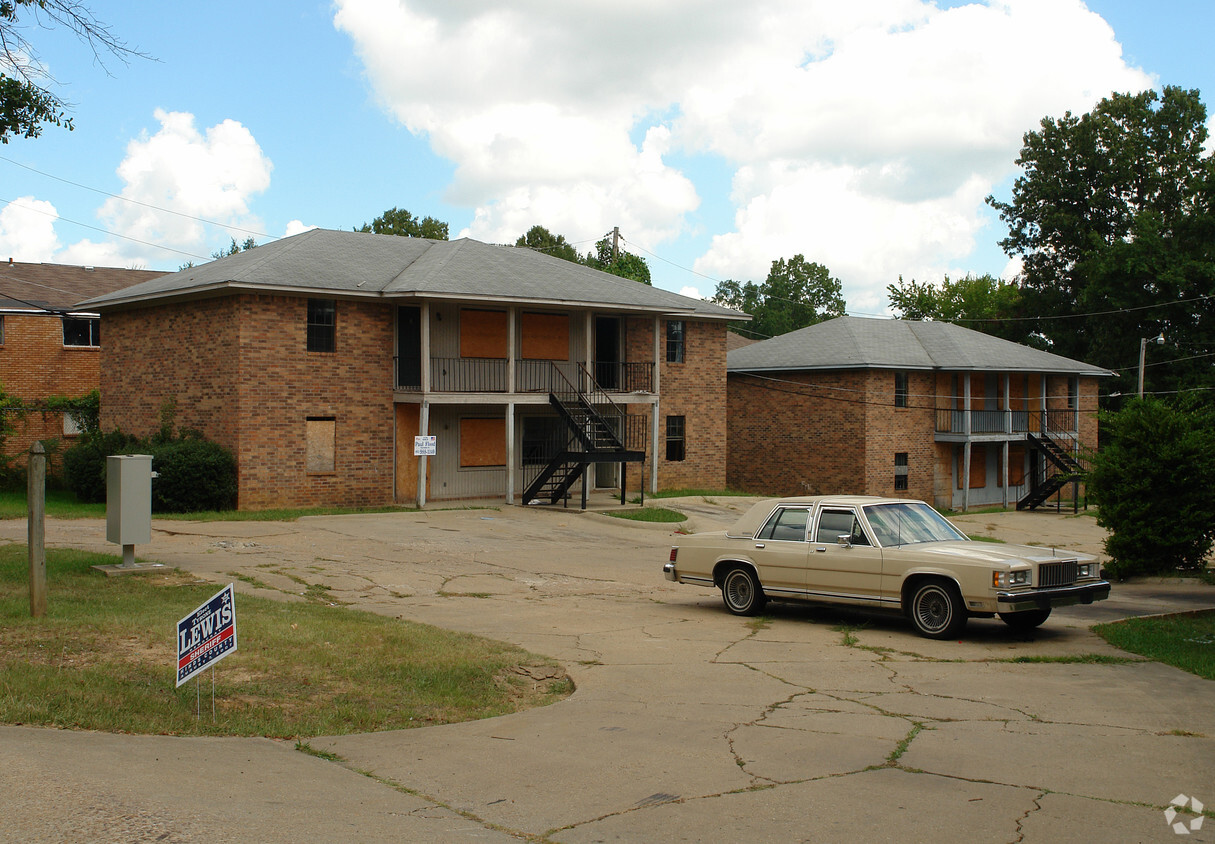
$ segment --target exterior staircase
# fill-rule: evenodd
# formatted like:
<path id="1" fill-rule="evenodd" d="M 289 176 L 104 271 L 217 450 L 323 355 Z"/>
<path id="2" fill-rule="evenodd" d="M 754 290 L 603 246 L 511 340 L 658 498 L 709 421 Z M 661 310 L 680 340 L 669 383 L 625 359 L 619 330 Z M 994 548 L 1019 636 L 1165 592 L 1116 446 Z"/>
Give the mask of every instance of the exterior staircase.
<path id="1" fill-rule="evenodd" d="M 1039 472 L 1032 478 L 1029 492 L 1016 503 L 1016 510 L 1031 510 L 1035 509 L 1068 484 L 1080 479 L 1084 473 L 1084 468 L 1059 442 L 1045 433 L 1035 434 L 1029 433 L 1026 441 L 1044 457 Z"/>
<path id="2" fill-rule="evenodd" d="M 584 367 L 579 366 L 579 386 L 575 386 L 562 375 L 555 390 L 549 394 L 549 403 L 565 424 L 564 437 L 550 444 L 546 460 L 532 478 L 525 478 L 526 487 L 522 497 L 525 504 L 547 503 L 554 504 L 566 497 L 570 489 L 591 465 L 598 463 L 619 463 L 640 462 L 645 459 L 644 438 L 631 421 L 642 417 L 629 417 L 599 386 Z M 628 447 L 635 442 L 641 447 Z"/>

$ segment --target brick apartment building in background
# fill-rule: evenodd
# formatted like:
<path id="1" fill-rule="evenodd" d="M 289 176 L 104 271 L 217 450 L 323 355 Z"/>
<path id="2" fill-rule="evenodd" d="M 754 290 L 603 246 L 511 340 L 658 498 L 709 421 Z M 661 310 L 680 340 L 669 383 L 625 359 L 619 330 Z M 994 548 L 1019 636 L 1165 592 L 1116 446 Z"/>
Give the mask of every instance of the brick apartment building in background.
<path id="1" fill-rule="evenodd" d="M 14 262 L 10 259 L 0 264 L 0 383 L 6 393 L 34 405 L 52 396 L 77 397 L 99 388 L 101 325 L 97 311 L 75 309 L 75 303 L 159 277 L 163 272 L 114 268 Z M 61 413 L 36 411 L 14 421 L 16 429 L 4 444 L 4 453 L 14 457 L 26 453 L 34 441 L 57 439 L 69 444 L 79 432 L 74 423 Z"/>
<path id="2" fill-rule="evenodd" d="M 241 509 L 319 505 L 356 506 L 492 497 L 515 503 L 554 502 L 588 487 L 654 490 L 687 487 L 722 488 L 726 480 L 726 328 L 747 315 L 521 248 L 317 229 L 92 299 L 79 306 L 100 312 L 106 327 L 101 376 L 102 426 L 144 435 L 158 428 L 161 405 L 175 400 L 178 425 L 192 427 L 233 451 L 238 465 L 238 498 Z M 435 437 L 433 456 L 415 457 L 416 437 Z"/>
<path id="3" fill-rule="evenodd" d="M 1113 372 L 947 323 L 841 317 L 728 352 L 729 486 L 774 495 L 848 493 L 917 498 L 951 510 L 980 505 L 1031 507 L 1070 491 L 1074 496 L 1080 458 L 1097 447 L 1097 381 Z"/>

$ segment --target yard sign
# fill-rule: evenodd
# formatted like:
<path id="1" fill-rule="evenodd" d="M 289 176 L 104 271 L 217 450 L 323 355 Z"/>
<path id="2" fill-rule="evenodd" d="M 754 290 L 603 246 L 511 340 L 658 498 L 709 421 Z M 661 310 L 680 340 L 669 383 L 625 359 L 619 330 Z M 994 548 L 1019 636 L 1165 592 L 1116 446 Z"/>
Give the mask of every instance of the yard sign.
<path id="1" fill-rule="evenodd" d="M 430 435 L 428 436 L 415 436 L 414 441 L 414 456 L 436 456 L 437 435 Z"/>
<path id="2" fill-rule="evenodd" d="M 177 625 L 178 656 L 177 661 L 177 686 L 182 685 L 197 674 L 237 649 L 236 625 L 233 590 L 233 584 L 230 584 L 191 613 L 180 620 Z"/>

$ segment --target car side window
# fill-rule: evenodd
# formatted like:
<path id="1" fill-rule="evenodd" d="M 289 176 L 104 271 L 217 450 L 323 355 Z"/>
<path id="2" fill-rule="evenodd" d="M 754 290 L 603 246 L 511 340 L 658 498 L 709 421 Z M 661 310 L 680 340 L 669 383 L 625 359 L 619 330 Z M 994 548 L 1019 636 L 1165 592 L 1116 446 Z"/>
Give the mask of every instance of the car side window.
<path id="1" fill-rule="evenodd" d="M 809 511 L 805 509 L 782 508 L 776 512 L 756 535 L 756 539 L 767 539 L 781 541 L 794 541 L 801 542 L 806 540 L 806 530 L 808 522 Z"/>
<path id="2" fill-rule="evenodd" d="M 820 544 L 837 544 L 839 536 L 848 535 L 852 545 L 870 546 L 871 544 L 855 512 L 851 510 L 823 510 L 819 516 L 816 542 Z"/>

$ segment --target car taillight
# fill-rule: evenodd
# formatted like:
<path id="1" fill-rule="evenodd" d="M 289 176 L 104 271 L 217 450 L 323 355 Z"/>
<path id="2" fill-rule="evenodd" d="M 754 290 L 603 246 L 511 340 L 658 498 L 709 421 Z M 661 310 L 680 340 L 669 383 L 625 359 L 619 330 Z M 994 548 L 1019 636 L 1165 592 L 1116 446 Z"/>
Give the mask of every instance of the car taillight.
<path id="1" fill-rule="evenodd" d="M 669 558 L 669 562 L 675 563 L 677 560 L 678 547 L 672 547 L 670 553 Z"/>

